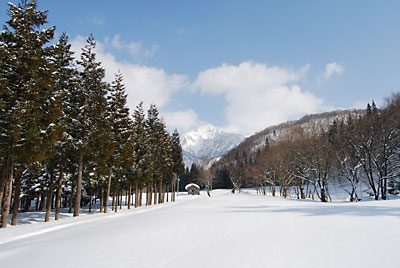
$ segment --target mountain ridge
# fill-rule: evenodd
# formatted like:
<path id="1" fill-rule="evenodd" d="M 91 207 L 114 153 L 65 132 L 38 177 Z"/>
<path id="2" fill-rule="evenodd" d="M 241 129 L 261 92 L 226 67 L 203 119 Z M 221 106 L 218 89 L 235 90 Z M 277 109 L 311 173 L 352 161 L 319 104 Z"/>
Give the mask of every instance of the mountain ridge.
<path id="1" fill-rule="evenodd" d="M 234 155 L 238 154 L 242 154 L 244 152 L 249 153 L 254 152 L 265 145 L 267 141 L 272 142 L 278 141 L 285 138 L 286 133 L 295 126 L 299 126 L 306 130 L 310 128 L 314 125 L 323 125 L 327 128 L 335 120 L 346 120 L 349 114 L 354 118 L 366 112 L 360 109 L 347 109 L 345 110 L 337 110 L 326 112 L 320 113 L 308 114 L 304 116 L 299 119 L 285 122 L 275 125 L 269 126 L 264 129 L 249 136 L 231 150 L 224 155 L 225 156 L 220 159 L 222 162 L 223 158 L 227 158 L 231 159 Z"/>
<path id="2" fill-rule="evenodd" d="M 196 131 L 191 131 L 183 135 L 181 139 L 181 143 L 183 151 L 183 156 L 184 162 L 187 167 L 191 167 L 192 163 L 203 165 L 207 164 L 208 161 L 218 158 L 222 156 L 234 148 L 243 141 L 245 137 L 243 135 L 224 132 L 223 130 L 210 124 L 199 127 Z"/>

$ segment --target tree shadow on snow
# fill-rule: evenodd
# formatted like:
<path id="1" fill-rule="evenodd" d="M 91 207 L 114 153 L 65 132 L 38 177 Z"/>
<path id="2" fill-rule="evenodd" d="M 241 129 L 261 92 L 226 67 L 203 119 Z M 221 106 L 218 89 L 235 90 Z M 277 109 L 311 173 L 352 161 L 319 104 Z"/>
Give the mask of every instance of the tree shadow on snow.
<path id="1" fill-rule="evenodd" d="M 334 204 L 334 206 L 330 206 L 327 202 L 326 204 L 314 206 L 285 207 L 277 206 L 244 206 L 230 207 L 223 212 L 234 213 L 266 213 L 270 214 L 283 213 L 294 213 L 301 214 L 305 216 L 323 216 L 340 215 L 363 216 L 371 217 L 384 216 L 391 216 L 400 217 L 400 207 L 374 206 L 358 206 L 353 204 L 341 205 Z"/>
<path id="2" fill-rule="evenodd" d="M 45 212 L 43 211 L 31 211 L 29 212 L 22 212 L 18 213 L 18 216 L 17 225 L 31 224 L 33 223 L 44 222 L 45 216 Z M 59 216 L 60 219 L 68 218 L 72 217 L 72 214 L 68 214 L 66 211 L 62 211 Z M 53 210 L 50 215 L 50 221 L 53 221 L 55 216 L 55 212 Z M 11 219 L 12 215 L 10 213 L 9 217 L 9 221 L 11 224 Z"/>

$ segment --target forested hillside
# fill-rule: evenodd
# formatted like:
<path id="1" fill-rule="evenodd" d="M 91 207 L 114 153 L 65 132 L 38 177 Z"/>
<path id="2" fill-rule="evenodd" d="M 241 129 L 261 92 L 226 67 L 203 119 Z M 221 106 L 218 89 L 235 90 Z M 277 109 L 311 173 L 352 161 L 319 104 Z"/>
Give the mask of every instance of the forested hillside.
<path id="1" fill-rule="evenodd" d="M 306 116 L 299 120 L 270 127 L 248 138 L 211 167 L 209 181 L 225 181 L 229 178 L 233 186 L 234 191 L 239 191 L 243 187 L 255 187 L 264 195 L 269 188 L 273 196 L 278 189 L 281 196 L 286 197 L 288 190 L 294 190 L 298 198 L 317 198 L 324 202 L 331 200 L 329 193 L 329 185 L 333 183 L 344 185 L 344 189 L 348 192 L 350 201 L 357 201 L 362 187 L 366 187 L 369 194 L 376 199 L 387 199 L 389 193 L 394 194 L 398 193 L 400 189 L 400 94 L 393 94 L 380 109 L 374 103 L 368 104 L 366 110 L 337 111 L 328 113 Z"/>

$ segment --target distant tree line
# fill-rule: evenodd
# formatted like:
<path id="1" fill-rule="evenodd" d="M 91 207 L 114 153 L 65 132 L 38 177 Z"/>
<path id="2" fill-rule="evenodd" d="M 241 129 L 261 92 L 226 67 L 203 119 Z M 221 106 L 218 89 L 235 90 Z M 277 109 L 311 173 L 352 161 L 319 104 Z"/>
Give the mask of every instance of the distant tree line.
<path id="1" fill-rule="evenodd" d="M 347 115 L 328 124 L 325 120 L 315 121 L 311 120 L 309 124 L 294 124 L 279 139 L 271 140 L 267 138 L 264 145 L 252 150 L 234 150 L 213 165 L 212 170 L 213 178 L 220 178 L 220 171 L 226 171 L 232 183 L 234 192 L 239 191 L 243 187 L 255 187 L 259 193 L 265 194 L 269 189 L 274 197 L 277 190 L 282 197 L 287 197 L 289 190 L 295 191 L 297 198 L 319 198 L 323 203 L 331 200 L 328 186 L 334 183 L 344 185 L 344 190 L 348 192 L 350 201 L 359 201 L 360 185 L 367 186 L 369 194 L 376 199 L 387 199 L 389 193 L 398 194 L 400 189 L 400 94 L 393 94 L 382 108 L 378 109 L 374 102 L 368 104 L 365 112 Z"/>
<path id="2" fill-rule="evenodd" d="M 199 164 L 193 163 L 190 168 L 186 167 L 184 173 L 178 178 L 180 179 L 179 186 L 179 191 L 185 191 L 185 186 L 190 183 L 194 183 L 198 185 L 203 189 L 209 189 L 207 190 L 217 189 L 221 189 L 232 188 L 232 183 L 229 177 L 228 170 L 224 168 L 220 168 L 216 170 L 210 169 L 205 168 L 204 166 Z"/>
<path id="3" fill-rule="evenodd" d="M 104 81 L 105 71 L 97 60 L 94 50 L 96 44 L 92 35 L 88 37 L 81 53 L 79 60 L 75 60 L 67 35 L 63 33 L 55 45 L 48 45 L 54 36 L 55 27 L 42 28 L 47 22 L 47 11 L 38 11 L 36 1 L 24 1 L 17 5 L 9 3 L 8 18 L 0 35 L 0 187 L 1 227 L 7 227 L 9 212 L 13 213 L 11 224 L 16 225 L 19 211 L 27 211 L 35 199 L 36 209 L 46 211 L 45 221 L 49 221 L 51 208 L 55 208 L 55 219 L 59 219 L 60 207 L 68 207 L 73 216 L 78 216 L 82 205 L 88 205 L 90 212 L 96 200 L 100 202 L 100 212 L 108 212 L 108 199 L 112 195 L 112 208 L 115 212 L 121 207 L 123 194 L 128 197 L 127 204 L 129 209 L 132 203 L 136 207 L 142 205 L 142 193 L 146 192 L 145 206 L 168 201 L 168 192 L 172 190 L 170 200 L 174 201 L 175 178 L 184 172 L 179 134 L 176 130 L 172 135 L 168 133 L 155 105 L 151 105 L 146 115 L 141 102 L 136 108 L 132 117 L 127 106 L 127 98 L 122 73 L 117 73 L 111 85 Z"/>

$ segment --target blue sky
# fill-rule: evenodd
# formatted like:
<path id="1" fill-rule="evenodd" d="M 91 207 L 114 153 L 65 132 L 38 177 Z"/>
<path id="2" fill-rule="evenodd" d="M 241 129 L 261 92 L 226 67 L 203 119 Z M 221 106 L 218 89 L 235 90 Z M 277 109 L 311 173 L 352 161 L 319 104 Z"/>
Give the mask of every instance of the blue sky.
<path id="1" fill-rule="evenodd" d="M 399 90 L 400 86 L 400 1 L 186 1 L 88 1 L 39 0 L 39 10 L 49 9 L 49 24 L 56 25 L 58 34 L 64 31 L 68 33 L 77 53 L 89 34 L 93 33 L 98 43 L 98 56 L 106 70 L 108 81 L 119 68 L 124 74 L 129 95 L 129 104 L 133 109 L 141 99 L 147 107 L 152 102 L 159 106 L 161 113 L 170 127 L 177 127 L 182 133 L 207 123 L 222 127 L 229 131 L 250 134 L 273 124 L 298 118 L 304 114 L 341 108 L 364 107 L 369 100 L 375 99 L 378 104 L 383 104 L 383 98 Z M 2 24 L 6 19 L 7 1 L 0 0 L 0 17 Z"/>

